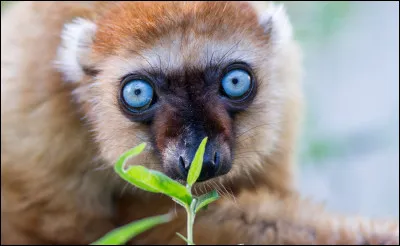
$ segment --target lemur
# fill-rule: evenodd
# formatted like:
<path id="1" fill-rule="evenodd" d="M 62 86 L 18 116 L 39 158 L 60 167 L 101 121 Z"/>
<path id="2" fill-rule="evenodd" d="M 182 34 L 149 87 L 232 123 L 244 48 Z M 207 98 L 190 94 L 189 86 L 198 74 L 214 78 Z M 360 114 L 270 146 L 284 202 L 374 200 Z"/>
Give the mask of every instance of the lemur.
<path id="1" fill-rule="evenodd" d="M 186 233 L 185 212 L 176 207 L 170 198 L 136 189 L 118 177 L 113 171 L 114 162 L 125 151 L 144 142 L 148 144 L 145 152 L 129 161 L 129 165 L 142 165 L 162 172 L 179 182 L 185 179 L 196 149 L 203 138 L 208 137 L 200 179 L 193 188 L 198 193 L 216 188 L 224 197 L 197 215 L 194 230 L 194 243 L 204 244 L 399 244 L 399 221 L 358 218 L 354 216 L 329 213 L 322 206 L 301 197 L 294 184 L 296 142 L 303 110 L 301 50 L 293 35 L 291 24 L 283 5 L 269 4 L 264 11 L 247 2 L 21 2 L 13 4 L 2 16 L 1 29 L 1 244 L 90 244 L 108 232 L 129 222 L 175 209 L 176 217 L 170 222 L 138 235 L 129 242 L 135 244 L 184 244 L 175 232 Z"/>

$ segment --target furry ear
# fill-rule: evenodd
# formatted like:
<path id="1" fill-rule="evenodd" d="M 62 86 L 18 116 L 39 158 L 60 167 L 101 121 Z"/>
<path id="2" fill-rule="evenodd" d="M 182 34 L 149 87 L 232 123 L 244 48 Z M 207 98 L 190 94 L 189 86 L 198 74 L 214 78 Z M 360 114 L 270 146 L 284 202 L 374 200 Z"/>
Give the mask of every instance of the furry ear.
<path id="1" fill-rule="evenodd" d="M 292 39 L 292 27 L 283 4 L 277 5 L 271 2 L 268 5 L 266 10 L 262 12 L 259 16 L 259 23 L 264 28 L 265 33 L 269 34 L 271 39 L 271 43 L 274 49 L 278 49 L 284 45 Z"/>
<path id="2" fill-rule="evenodd" d="M 65 81 L 74 82 L 78 82 L 83 78 L 85 74 L 92 75 L 95 73 L 88 63 L 89 55 L 97 27 L 92 21 L 80 18 L 76 18 L 71 23 L 65 24 L 64 28 L 61 34 L 61 43 L 57 52 L 57 58 L 55 63 L 57 68 L 63 75 Z"/>

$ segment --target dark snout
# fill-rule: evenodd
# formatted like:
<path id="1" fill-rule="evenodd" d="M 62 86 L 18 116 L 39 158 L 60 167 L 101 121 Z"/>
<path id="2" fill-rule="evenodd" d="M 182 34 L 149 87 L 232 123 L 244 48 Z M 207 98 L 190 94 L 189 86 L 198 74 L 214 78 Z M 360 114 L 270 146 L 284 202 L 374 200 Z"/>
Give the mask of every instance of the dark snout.
<path id="1" fill-rule="evenodd" d="M 207 143 L 203 159 L 202 170 L 197 182 L 205 181 L 224 174 L 228 173 L 231 167 L 230 150 L 223 145 L 219 145 L 215 140 L 212 140 Z M 196 152 L 201 142 L 197 140 L 195 144 L 191 144 L 181 151 L 176 162 L 177 168 L 180 178 L 186 180 L 190 167 Z"/>

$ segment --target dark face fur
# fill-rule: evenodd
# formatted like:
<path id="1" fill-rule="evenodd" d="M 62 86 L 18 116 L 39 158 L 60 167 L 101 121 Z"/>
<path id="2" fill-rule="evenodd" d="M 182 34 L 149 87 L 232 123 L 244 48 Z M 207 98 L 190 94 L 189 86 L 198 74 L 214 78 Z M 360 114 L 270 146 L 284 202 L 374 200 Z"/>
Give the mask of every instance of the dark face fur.
<path id="1" fill-rule="evenodd" d="M 235 114 L 246 109 L 253 99 L 256 93 L 255 79 L 250 67 L 242 62 L 236 62 L 226 65 L 207 66 L 204 70 L 191 67 L 165 73 L 157 71 L 148 71 L 125 76 L 121 83 L 121 92 L 127 82 L 139 79 L 149 82 L 154 91 L 151 102 L 145 109 L 133 110 L 124 100 L 123 92 L 119 97 L 120 107 L 123 112 L 130 120 L 148 125 L 151 133 L 152 143 L 161 160 L 165 173 L 174 179 L 185 180 L 191 163 L 202 139 L 208 137 L 203 163 L 203 168 L 198 181 L 204 181 L 228 173 L 232 166 L 233 149 L 235 136 L 233 122 Z M 251 82 L 250 87 L 242 97 L 233 99 L 225 93 L 221 83 L 227 73 L 236 69 L 240 69 L 251 75 Z"/>

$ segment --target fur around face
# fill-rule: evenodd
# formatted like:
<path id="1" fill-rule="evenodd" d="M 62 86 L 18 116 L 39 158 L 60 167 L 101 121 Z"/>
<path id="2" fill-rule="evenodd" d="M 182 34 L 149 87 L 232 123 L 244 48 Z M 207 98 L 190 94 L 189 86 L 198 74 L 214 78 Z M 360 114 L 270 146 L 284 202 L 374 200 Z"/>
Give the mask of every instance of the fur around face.
<path id="1" fill-rule="evenodd" d="M 134 163 L 149 163 L 150 168 L 162 171 L 166 168 L 159 165 L 160 154 L 163 159 L 168 159 L 171 151 L 176 151 L 178 143 L 174 138 L 167 138 L 169 133 L 165 132 L 178 127 L 174 121 L 182 110 L 173 106 L 169 103 L 160 105 L 162 114 L 155 116 L 152 131 L 140 123 L 133 122 L 123 114 L 118 106 L 119 83 L 122 77 L 138 71 L 161 71 L 160 76 L 168 76 L 182 70 L 187 71 L 192 69 L 203 70 L 211 65 L 222 66 L 231 61 L 244 61 L 253 67 L 258 83 L 258 90 L 254 102 L 232 122 L 224 109 L 218 110 L 218 100 L 204 94 L 205 101 L 198 104 L 204 106 L 206 101 L 211 101 L 209 109 L 204 109 L 209 115 L 211 121 L 208 125 L 221 125 L 221 131 L 235 131 L 233 152 L 242 158 L 234 158 L 232 169 L 227 175 L 218 178 L 214 181 L 232 189 L 240 189 L 245 186 L 255 186 L 264 180 L 285 180 L 282 184 L 273 182 L 269 185 L 290 190 L 291 163 L 281 160 L 279 166 L 267 165 L 278 159 L 272 155 L 279 152 L 290 153 L 287 149 L 293 149 L 293 141 L 282 143 L 285 139 L 281 135 L 289 132 L 288 138 L 296 134 L 290 132 L 298 122 L 298 115 L 301 105 L 301 94 L 298 87 L 299 65 L 298 49 L 291 39 L 291 27 L 283 8 L 272 5 L 260 18 L 248 3 L 208 2 L 156 2 L 123 2 L 104 6 L 93 20 L 76 19 L 70 24 L 66 24 L 62 36 L 62 45 L 59 50 L 57 63 L 66 80 L 75 81 L 82 93 L 76 92 L 77 100 L 82 101 L 87 110 L 85 114 L 98 142 L 102 157 L 111 164 L 130 146 L 134 146 L 144 141 L 151 143 L 149 151 L 136 159 Z M 84 77 L 84 67 L 88 67 L 99 72 L 93 77 Z M 178 129 L 176 135 L 181 135 L 183 130 Z M 184 83 L 196 80 L 190 77 Z M 273 177 L 264 179 L 270 172 Z M 181 106 L 191 102 L 179 102 Z M 229 138 L 232 133 L 227 133 L 225 137 Z M 225 145 L 220 140 L 218 145 Z M 251 155 L 244 154 L 252 151 Z M 288 68 L 282 67 L 289 64 Z"/>
<path id="2" fill-rule="evenodd" d="M 169 155 L 167 151 L 175 148 L 174 141 L 166 140 L 163 131 L 175 108 L 166 103 L 152 130 L 148 125 L 136 122 L 122 113 L 118 100 L 121 78 L 132 71 L 155 70 L 168 75 L 190 68 L 203 69 L 211 63 L 220 64 L 238 59 L 251 65 L 258 83 L 257 95 L 248 107 L 231 119 L 216 107 L 207 109 L 211 119 L 223 127 L 233 139 L 234 159 L 229 173 L 194 187 L 198 192 L 214 187 L 228 196 L 210 207 L 209 212 L 200 215 L 195 230 L 195 242 L 199 244 L 218 243 L 291 243 L 295 237 L 288 237 L 285 233 L 302 231 L 307 228 L 307 238 L 302 233 L 296 242 L 383 242 L 398 242 L 398 222 L 379 231 L 373 228 L 366 231 L 356 230 L 345 237 L 333 232 L 328 222 L 337 218 L 324 213 L 315 221 L 313 213 L 318 210 L 299 202 L 293 183 L 295 141 L 302 110 L 302 96 L 300 88 L 300 57 L 298 48 L 292 37 L 290 23 L 283 9 L 271 4 L 262 15 L 245 2 L 23 2 L 14 4 L 2 17 L 1 30 L 1 213 L 1 244 L 89 244 L 112 229 L 137 219 L 167 212 L 175 205 L 168 199 L 129 187 L 113 173 L 112 166 L 117 157 L 128 149 L 144 141 L 150 143 L 147 151 L 130 162 L 165 171 L 161 159 Z M 143 234 L 131 242 L 156 244 L 175 243 L 175 232 L 185 230 L 184 216 L 178 208 L 177 219 L 167 225 Z M 339 223 L 335 229 L 341 231 L 348 227 Z M 229 199 L 232 194 L 237 202 L 232 204 Z"/>

